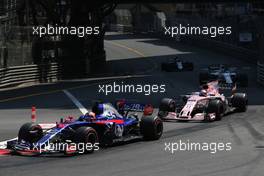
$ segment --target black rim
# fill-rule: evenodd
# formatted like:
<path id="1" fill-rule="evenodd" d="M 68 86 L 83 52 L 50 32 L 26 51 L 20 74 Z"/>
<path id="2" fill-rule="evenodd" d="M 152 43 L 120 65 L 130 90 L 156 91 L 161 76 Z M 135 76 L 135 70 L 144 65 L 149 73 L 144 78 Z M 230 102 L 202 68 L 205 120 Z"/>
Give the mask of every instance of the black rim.
<path id="1" fill-rule="evenodd" d="M 95 144 L 97 141 L 97 135 L 94 133 L 88 133 L 87 138 L 87 143 Z"/>

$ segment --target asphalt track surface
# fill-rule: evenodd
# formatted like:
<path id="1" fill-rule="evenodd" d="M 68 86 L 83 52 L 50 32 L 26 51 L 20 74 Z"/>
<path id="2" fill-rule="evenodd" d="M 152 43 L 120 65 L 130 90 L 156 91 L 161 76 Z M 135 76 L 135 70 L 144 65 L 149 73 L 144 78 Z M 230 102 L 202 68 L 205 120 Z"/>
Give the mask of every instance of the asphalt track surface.
<path id="1" fill-rule="evenodd" d="M 58 121 L 60 117 L 81 115 L 81 112 L 65 94 L 63 90 L 67 90 L 84 106 L 89 110 L 92 100 L 104 99 L 111 101 L 118 98 L 134 99 L 141 102 L 149 102 L 157 106 L 159 101 L 162 97 L 174 97 L 178 95 L 198 90 L 198 71 L 209 64 L 218 63 L 227 63 L 244 68 L 249 75 L 250 81 L 248 89 L 242 90 L 248 92 L 250 105 L 246 113 L 229 114 L 220 121 L 211 123 L 184 122 L 164 123 L 164 134 L 160 140 L 147 142 L 141 141 L 99 150 L 92 154 L 69 157 L 50 156 L 34 157 L 10 156 L 0 156 L 0 176 L 9 175 L 39 175 L 43 176 L 58 175 L 107 175 L 124 176 L 137 175 L 168 176 L 172 175 L 187 176 L 219 176 L 228 175 L 251 176 L 263 176 L 264 154 L 264 121 L 263 117 L 264 111 L 264 89 L 257 86 L 255 79 L 256 73 L 256 66 L 222 54 L 194 47 L 161 40 L 148 38 L 143 36 L 123 35 L 106 35 L 105 46 L 110 67 L 118 72 L 133 75 L 138 73 L 152 75 L 145 77 L 105 81 L 101 84 L 110 84 L 114 81 L 127 84 L 166 84 L 166 93 L 147 96 L 140 94 L 130 94 L 126 93 L 105 95 L 98 92 L 98 83 L 103 81 L 82 81 L 64 82 L 52 85 L 44 85 L 5 91 L 0 94 L 0 141 L 15 138 L 20 125 L 30 120 L 30 109 L 33 104 L 37 107 L 37 117 L 39 122 L 51 122 Z M 165 150 L 165 143 L 175 143 L 181 140 L 187 142 L 211 143 L 218 142 L 231 143 L 232 151 L 217 151 L 214 155 L 209 151 L 174 151 L 174 153 Z M 161 61 L 179 54 L 185 60 L 192 61 L 195 66 L 194 72 L 171 73 L 161 72 L 159 66 Z"/>

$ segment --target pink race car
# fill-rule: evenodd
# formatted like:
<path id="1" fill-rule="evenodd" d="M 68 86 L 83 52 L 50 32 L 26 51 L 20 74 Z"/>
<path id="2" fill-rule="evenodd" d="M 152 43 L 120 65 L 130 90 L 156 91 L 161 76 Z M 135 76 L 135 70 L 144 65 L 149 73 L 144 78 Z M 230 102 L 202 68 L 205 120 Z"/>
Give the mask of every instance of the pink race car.
<path id="1" fill-rule="evenodd" d="M 206 84 L 200 92 L 194 92 L 190 94 L 181 96 L 182 101 L 178 103 L 174 100 L 169 98 L 165 98 L 161 101 L 159 109 L 159 117 L 164 120 L 179 120 L 183 121 L 192 120 L 207 121 L 211 122 L 217 120 L 221 120 L 224 115 L 230 112 L 238 111 L 240 112 L 244 112 L 247 110 L 248 100 L 246 93 L 234 93 L 235 89 L 234 88 L 231 97 L 226 97 L 222 94 L 219 93 L 218 84 L 219 82 L 215 81 L 210 83 Z"/>

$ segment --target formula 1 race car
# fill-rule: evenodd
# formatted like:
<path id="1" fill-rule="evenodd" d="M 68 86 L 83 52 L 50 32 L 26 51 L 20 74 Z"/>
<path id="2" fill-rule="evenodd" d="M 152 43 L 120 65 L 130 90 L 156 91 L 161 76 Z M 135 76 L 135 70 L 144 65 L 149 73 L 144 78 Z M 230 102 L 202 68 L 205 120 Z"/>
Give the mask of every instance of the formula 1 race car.
<path id="1" fill-rule="evenodd" d="M 45 124 L 27 123 L 21 126 L 18 134 L 18 138 L 7 142 L 7 149 L 10 149 L 14 154 L 29 155 L 33 155 L 55 153 L 62 153 L 66 154 L 79 153 L 90 153 L 102 146 L 104 147 L 112 145 L 115 143 L 125 142 L 137 139 L 156 140 L 162 136 L 163 130 L 163 124 L 160 118 L 152 115 L 153 111 L 153 107 L 151 105 L 133 104 L 124 104 L 121 109 L 115 107 L 109 103 L 95 103 L 91 112 L 88 113 L 75 120 L 75 119 L 71 117 L 62 120 L 58 123 L 52 124 Z M 144 112 L 140 120 L 135 112 L 131 112 L 138 108 L 144 111 Z M 82 149 L 78 148 L 82 145 Z"/>
<path id="2" fill-rule="evenodd" d="M 235 67 L 229 67 L 225 65 L 221 64 L 217 64 L 219 65 L 212 65 L 207 68 L 202 70 L 199 75 L 199 79 L 200 85 L 206 84 L 207 83 L 211 81 L 218 80 L 221 88 L 230 88 L 234 86 L 234 84 L 241 87 L 247 87 L 248 85 L 248 79 L 247 75 L 242 73 L 238 73 L 238 69 Z"/>
<path id="3" fill-rule="evenodd" d="M 159 117 L 164 120 L 179 120 L 183 121 L 192 120 L 207 121 L 211 122 L 217 120 L 221 120 L 222 116 L 230 112 L 239 111 L 244 113 L 247 109 L 248 99 L 246 93 L 234 93 L 229 97 L 225 97 L 222 93 L 221 95 L 216 87 L 218 83 L 216 82 L 208 83 L 208 86 L 199 92 L 194 92 L 190 94 L 181 96 L 181 100 L 178 102 L 172 99 L 166 98 L 162 99 L 159 109 Z"/>
<path id="4" fill-rule="evenodd" d="M 176 71 L 174 72 L 181 71 L 193 71 L 194 65 L 193 67 L 193 63 L 189 62 L 184 62 L 177 58 L 172 58 L 174 59 L 169 59 L 169 61 L 165 63 L 161 63 L 161 70 L 163 71 L 172 72 Z"/>

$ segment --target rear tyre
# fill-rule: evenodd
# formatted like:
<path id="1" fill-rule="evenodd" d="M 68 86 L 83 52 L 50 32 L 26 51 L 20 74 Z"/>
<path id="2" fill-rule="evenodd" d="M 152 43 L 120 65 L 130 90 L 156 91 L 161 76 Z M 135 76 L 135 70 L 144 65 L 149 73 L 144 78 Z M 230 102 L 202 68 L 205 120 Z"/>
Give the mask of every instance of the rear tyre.
<path id="1" fill-rule="evenodd" d="M 207 112 L 207 119 L 205 120 L 212 121 L 216 120 L 218 121 L 222 119 L 224 109 L 222 101 L 218 99 L 213 99 L 215 100 L 211 100 L 208 105 Z M 215 115 L 215 119 L 212 119 L 209 114 L 213 114 L 214 113 Z"/>
<path id="2" fill-rule="evenodd" d="M 245 112 L 247 109 L 248 101 L 247 94 L 245 93 L 235 93 L 232 98 L 231 100 L 232 106 L 236 108 L 237 111 L 241 112 Z"/>
<path id="3" fill-rule="evenodd" d="M 98 135 L 95 129 L 91 127 L 81 127 L 77 129 L 76 132 L 74 139 L 74 141 L 78 146 L 80 145 L 84 145 L 84 149 L 82 151 L 79 149 L 76 150 L 80 153 L 90 153 L 94 152 L 95 146 L 97 142 L 98 144 Z"/>
<path id="4" fill-rule="evenodd" d="M 43 136 L 43 131 L 40 125 L 33 123 L 27 123 L 23 125 L 22 125 L 19 131 L 18 136 L 18 141 L 22 141 L 23 139 L 23 141 L 31 143 L 31 144 L 36 142 L 42 138 Z"/>
<path id="5" fill-rule="evenodd" d="M 155 140 L 159 139 L 162 135 L 163 131 L 163 124 L 162 120 L 158 117 L 148 116 L 143 116 L 140 122 L 140 132 L 143 136 L 145 140 Z"/>

